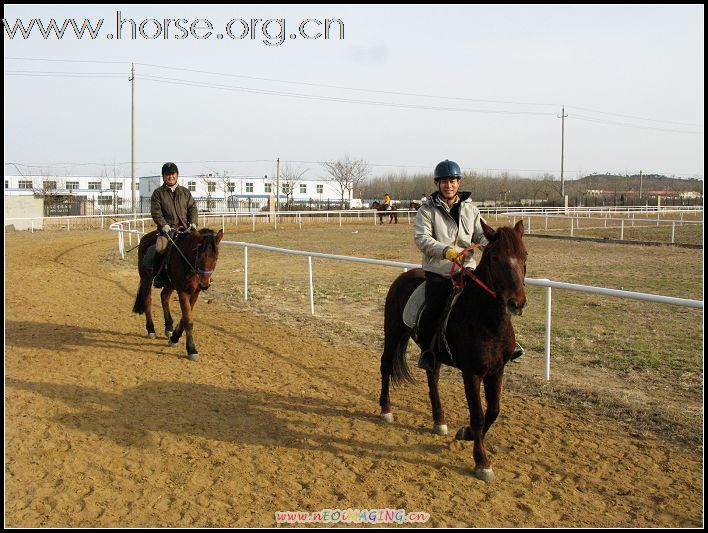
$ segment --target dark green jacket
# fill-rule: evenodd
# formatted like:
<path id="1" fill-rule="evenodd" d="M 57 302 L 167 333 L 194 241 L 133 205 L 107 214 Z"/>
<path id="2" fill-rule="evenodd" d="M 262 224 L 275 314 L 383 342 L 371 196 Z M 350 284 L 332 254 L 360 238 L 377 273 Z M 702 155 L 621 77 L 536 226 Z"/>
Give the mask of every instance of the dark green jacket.
<path id="1" fill-rule="evenodd" d="M 159 228 L 162 228 L 165 224 L 169 224 L 173 228 L 180 226 L 187 229 L 191 223 L 197 224 L 198 220 L 198 209 L 190 191 L 186 188 L 178 185 L 173 193 L 170 188 L 163 184 L 153 192 L 151 199 L 151 216 Z"/>

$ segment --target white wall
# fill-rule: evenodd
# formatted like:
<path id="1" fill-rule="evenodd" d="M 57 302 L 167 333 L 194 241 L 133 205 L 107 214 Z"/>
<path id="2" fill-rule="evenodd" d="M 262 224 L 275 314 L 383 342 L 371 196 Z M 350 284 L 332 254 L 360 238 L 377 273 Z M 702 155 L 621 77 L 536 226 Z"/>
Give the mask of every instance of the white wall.
<path id="1" fill-rule="evenodd" d="M 14 225 L 15 229 L 19 230 L 38 229 L 42 229 L 43 218 L 34 221 L 26 220 L 19 220 L 7 221 L 8 218 L 44 217 L 43 208 L 44 202 L 42 198 L 36 198 L 33 196 L 5 196 L 4 201 L 4 209 L 5 225 Z"/>

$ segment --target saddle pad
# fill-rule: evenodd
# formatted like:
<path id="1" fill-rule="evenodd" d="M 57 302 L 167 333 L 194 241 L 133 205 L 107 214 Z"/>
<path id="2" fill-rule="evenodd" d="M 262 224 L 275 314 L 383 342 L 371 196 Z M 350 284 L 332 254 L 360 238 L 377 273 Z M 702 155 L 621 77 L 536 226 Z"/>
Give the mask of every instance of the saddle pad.
<path id="1" fill-rule="evenodd" d="M 414 291 L 409 298 L 403 312 L 403 320 L 406 326 L 413 329 L 416 325 L 425 303 L 425 287 L 426 283 L 424 280 Z"/>

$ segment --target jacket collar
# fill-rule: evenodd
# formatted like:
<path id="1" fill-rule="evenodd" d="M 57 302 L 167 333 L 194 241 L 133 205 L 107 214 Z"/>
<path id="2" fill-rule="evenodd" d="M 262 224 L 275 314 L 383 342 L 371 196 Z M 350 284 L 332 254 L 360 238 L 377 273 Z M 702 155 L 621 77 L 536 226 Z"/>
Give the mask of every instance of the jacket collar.
<path id="1" fill-rule="evenodd" d="M 439 191 L 435 191 L 431 196 L 432 201 L 434 205 L 441 206 L 445 205 L 442 199 Z M 461 203 L 471 198 L 471 192 L 463 191 L 459 191 L 458 196 Z"/>

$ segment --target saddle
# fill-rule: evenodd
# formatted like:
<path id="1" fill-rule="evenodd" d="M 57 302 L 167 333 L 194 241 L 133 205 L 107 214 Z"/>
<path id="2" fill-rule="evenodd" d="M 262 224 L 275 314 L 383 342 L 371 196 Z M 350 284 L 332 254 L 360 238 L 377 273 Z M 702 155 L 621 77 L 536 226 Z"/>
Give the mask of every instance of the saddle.
<path id="1" fill-rule="evenodd" d="M 450 314 L 461 293 L 461 289 L 454 289 L 447 300 L 438 324 L 438 328 L 434 336 L 434 350 L 437 359 L 446 364 L 457 367 L 456 361 L 449 347 L 445 334 Z M 426 283 L 424 280 L 413 292 L 409 298 L 404 308 L 403 315 L 403 321 L 405 325 L 411 329 L 411 336 L 417 342 L 420 325 L 420 321 L 425 307 L 425 287 Z"/>

